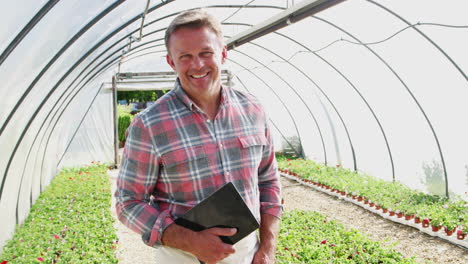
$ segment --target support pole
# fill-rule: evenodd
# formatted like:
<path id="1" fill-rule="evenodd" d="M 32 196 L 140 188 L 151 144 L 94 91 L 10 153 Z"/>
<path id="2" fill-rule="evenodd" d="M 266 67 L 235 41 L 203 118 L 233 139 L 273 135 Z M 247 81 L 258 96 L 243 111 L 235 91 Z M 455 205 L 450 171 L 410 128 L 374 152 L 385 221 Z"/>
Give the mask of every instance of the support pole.
<path id="1" fill-rule="evenodd" d="M 227 50 L 233 49 L 253 40 L 272 32 L 276 31 L 293 23 L 297 22 L 342 2 L 347 0 L 305 0 L 290 7 L 284 11 L 260 23 L 253 27 L 234 36 L 226 42 Z"/>
<path id="2" fill-rule="evenodd" d="M 116 80 L 116 76 L 112 76 L 112 90 L 113 110 L 113 116 L 114 136 L 114 168 L 117 169 L 119 162 L 119 155 L 118 150 L 119 152 L 118 129 L 118 121 L 117 100 L 117 95 Z"/>

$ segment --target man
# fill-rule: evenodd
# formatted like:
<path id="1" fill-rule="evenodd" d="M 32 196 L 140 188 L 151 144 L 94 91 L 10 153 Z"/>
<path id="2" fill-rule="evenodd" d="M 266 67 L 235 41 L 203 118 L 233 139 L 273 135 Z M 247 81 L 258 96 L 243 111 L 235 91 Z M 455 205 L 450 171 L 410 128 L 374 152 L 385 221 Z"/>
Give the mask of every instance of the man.
<path id="1" fill-rule="evenodd" d="M 129 130 L 117 185 L 117 213 L 121 221 L 133 230 L 141 234 L 145 243 L 156 248 L 158 263 L 199 263 L 197 259 L 208 263 L 245 264 L 274 263 L 279 221 L 282 212 L 279 181 L 271 136 L 264 110 L 252 96 L 221 85 L 220 68 L 227 58 L 227 49 L 224 44 L 219 22 L 203 10 L 192 10 L 184 13 L 175 18 L 166 31 L 165 43 L 168 51 L 167 62 L 179 74 L 174 88 L 150 107 L 136 116 Z M 233 246 L 222 242 L 219 236 L 233 236 L 237 230 L 229 228 L 211 228 L 197 233 L 174 223 L 176 219 L 228 182 L 232 182 L 240 192 L 244 200 L 260 223 L 260 239 L 254 232 Z"/>

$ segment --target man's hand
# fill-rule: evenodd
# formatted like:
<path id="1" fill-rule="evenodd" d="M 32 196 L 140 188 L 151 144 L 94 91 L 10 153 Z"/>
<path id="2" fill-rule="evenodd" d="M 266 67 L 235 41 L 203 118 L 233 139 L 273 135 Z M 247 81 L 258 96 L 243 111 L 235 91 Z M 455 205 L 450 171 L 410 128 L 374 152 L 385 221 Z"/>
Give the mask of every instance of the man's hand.
<path id="1" fill-rule="evenodd" d="M 252 264 L 272 264 L 276 263 L 274 250 L 265 250 L 259 249 L 256 253 L 252 262 Z"/>
<path id="2" fill-rule="evenodd" d="M 267 214 L 261 214 L 260 233 L 260 246 L 253 259 L 252 264 L 274 264 L 276 260 L 275 259 L 275 255 L 277 240 L 280 224 L 280 220 L 274 216 Z"/>
<path id="3" fill-rule="evenodd" d="M 197 232 L 192 231 L 176 224 L 172 224 L 163 232 L 162 241 L 164 245 L 180 249 L 195 255 L 198 259 L 208 264 L 217 263 L 235 252 L 234 246 L 222 242 L 219 236 L 233 236 L 237 231 L 233 228 L 212 228 Z"/>
<path id="4" fill-rule="evenodd" d="M 199 236 L 193 241 L 194 245 L 193 250 L 190 252 L 195 255 L 199 260 L 203 261 L 207 264 L 216 263 L 222 260 L 227 257 L 231 254 L 235 253 L 235 249 L 232 245 L 222 242 L 219 236 L 232 236 L 237 232 L 236 229 L 228 228 L 213 228 L 195 233 Z"/>

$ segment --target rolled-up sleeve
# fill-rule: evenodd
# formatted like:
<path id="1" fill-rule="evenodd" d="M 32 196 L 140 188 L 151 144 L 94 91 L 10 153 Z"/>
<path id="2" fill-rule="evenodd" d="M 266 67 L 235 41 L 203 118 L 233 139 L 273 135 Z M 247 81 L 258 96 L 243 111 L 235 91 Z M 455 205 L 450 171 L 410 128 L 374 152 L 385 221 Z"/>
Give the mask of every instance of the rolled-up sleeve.
<path id="1" fill-rule="evenodd" d="M 156 204 L 150 202 L 151 196 L 154 190 L 158 177 L 159 163 L 149 129 L 144 124 L 143 120 L 137 115 L 128 130 L 127 139 L 123 154 L 121 167 L 117 181 L 117 188 L 115 193 L 116 201 L 116 210 L 119 220 L 128 227 L 141 235 L 144 242 L 148 245 L 154 247 L 161 245 L 161 237 L 166 227 L 167 227 L 175 221 L 168 210 L 160 210 Z"/>
<path id="2" fill-rule="evenodd" d="M 262 214 L 266 213 L 274 216 L 278 218 L 281 218 L 283 210 L 281 203 L 281 186 L 278 172 L 277 171 L 277 164 L 275 156 L 273 141 L 270 132 L 269 126 L 266 124 L 265 135 L 267 140 L 267 144 L 264 148 L 262 159 L 259 166 L 258 173 L 259 180 L 260 200 L 260 213 Z"/>

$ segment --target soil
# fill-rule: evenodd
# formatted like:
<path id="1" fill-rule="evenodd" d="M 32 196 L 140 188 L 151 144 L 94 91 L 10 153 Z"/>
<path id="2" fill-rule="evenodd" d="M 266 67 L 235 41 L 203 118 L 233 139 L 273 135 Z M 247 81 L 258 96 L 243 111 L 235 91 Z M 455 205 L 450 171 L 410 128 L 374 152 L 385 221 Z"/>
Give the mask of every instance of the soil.
<path id="1" fill-rule="evenodd" d="M 372 240 L 379 241 L 384 245 L 393 247 L 407 257 L 416 256 L 418 263 L 438 263 L 442 264 L 453 263 L 459 264 L 468 263 L 468 250 L 459 247 L 439 239 L 420 232 L 416 229 L 387 220 L 364 209 L 358 206 L 315 190 L 288 179 L 282 178 L 282 183 L 284 203 L 284 210 L 288 211 L 296 209 L 303 210 L 312 210 L 317 211 L 325 215 L 332 220 L 337 220 L 349 228 L 356 229 L 363 233 L 367 234 Z M 115 226 L 119 237 L 119 246 L 117 252 L 117 256 L 120 264 L 131 264 L 135 263 L 148 264 L 152 264 L 156 263 L 154 249 L 147 246 L 143 243 L 139 235 L 135 233 L 116 220 Z M 113 185 L 113 193 L 115 189 L 115 179 L 117 175 L 117 170 L 109 171 Z M 115 209 L 112 208 L 113 214 L 115 218 Z"/>

